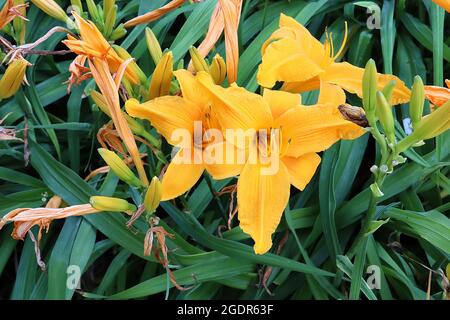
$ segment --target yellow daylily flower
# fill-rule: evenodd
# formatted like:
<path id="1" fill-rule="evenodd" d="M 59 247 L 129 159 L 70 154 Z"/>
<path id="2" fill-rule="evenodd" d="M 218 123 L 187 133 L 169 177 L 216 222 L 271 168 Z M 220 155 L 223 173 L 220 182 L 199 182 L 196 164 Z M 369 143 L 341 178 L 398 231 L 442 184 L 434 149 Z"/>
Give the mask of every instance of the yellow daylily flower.
<path id="1" fill-rule="evenodd" d="M 283 90 L 295 93 L 319 89 L 322 83 L 334 84 L 349 92 L 362 97 L 362 82 L 364 69 L 352 65 L 346 62 L 336 62 L 336 60 L 343 52 L 347 35 L 341 48 L 335 54 L 332 35 L 327 35 L 327 39 L 324 44 L 313 37 L 307 29 L 292 18 L 282 14 L 280 18 L 280 28 L 273 33 L 262 47 L 262 61 L 258 71 L 257 78 L 260 85 L 267 88 L 272 88 L 277 81 L 284 81 Z M 392 75 L 378 74 L 378 87 L 380 91 L 390 80 L 396 80 L 396 85 L 393 92 L 391 103 L 397 104 L 409 101 L 410 91 L 400 79 Z"/>
<path id="2" fill-rule="evenodd" d="M 16 17 L 20 17 L 25 20 L 26 20 L 25 16 L 23 14 L 20 9 L 25 8 L 29 5 L 27 4 L 20 4 L 16 5 L 14 4 L 14 0 L 7 0 L 4 5 L 3 7 L 0 11 L 0 29 L 4 28 L 7 24 L 11 22 Z"/>
<path id="3" fill-rule="evenodd" d="M 216 179 L 220 179 L 237 175 L 242 166 L 232 164 L 224 165 L 204 162 L 203 158 L 208 155 L 209 147 L 217 142 L 212 139 L 198 143 L 195 138 L 196 125 L 200 126 L 200 135 L 204 137 L 207 130 L 220 128 L 215 118 L 211 113 L 208 95 L 199 83 L 196 76 L 185 70 L 179 70 L 174 73 L 181 87 L 182 97 L 176 96 L 162 96 L 141 104 L 136 100 L 132 99 L 126 102 L 126 110 L 131 116 L 149 120 L 158 131 L 172 145 L 180 148 L 169 165 L 162 179 L 162 192 L 161 201 L 169 200 L 179 196 L 186 192 L 198 181 L 205 169 Z M 189 134 L 190 140 L 181 145 L 176 132 L 180 129 Z M 227 147 L 219 143 L 214 147 Z M 210 79 L 206 81 L 213 82 L 209 75 L 203 74 Z"/>
<path id="4" fill-rule="evenodd" d="M 79 30 L 81 39 L 77 39 L 69 34 L 68 39 L 63 41 L 63 42 L 70 50 L 78 55 L 85 56 L 89 58 L 95 57 L 107 60 L 109 67 L 112 72 L 117 72 L 119 68 L 125 60 L 120 57 L 98 29 L 93 22 L 85 20 L 74 11 L 72 12 Z M 139 84 L 139 75 L 132 71 L 134 70 L 128 66 L 126 69 L 125 74 L 126 78 L 135 84 Z"/>
<path id="5" fill-rule="evenodd" d="M 321 90 L 322 94 L 316 106 L 302 106 L 299 95 L 280 91 L 264 90 L 263 97 L 236 86 L 225 89 L 206 81 L 200 81 L 212 96 L 212 109 L 220 124 L 226 128 L 247 130 L 255 129 L 245 148 L 255 147 L 260 151 L 256 161 L 249 156 L 238 179 L 237 190 L 238 216 L 242 230 L 251 236 L 255 242 L 254 249 L 257 254 L 263 254 L 271 248 L 272 244 L 271 236 L 276 229 L 289 199 L 291 184 L 302 191 L 312 178 L 321 160 L 317 152 L 323 151 L 341 139 L 355 139 L 366 132 L 357 125 L 343 119 L 337 106 L 345 102 L 345 96 L 340 88 L 330 84 Z M 268 139 L 261 139 L 260 133 L 264 130 L 271 133 Z M 276 169 L 272 171 L 274 163 L 279 163 Z M 278 134 L 272 134 L 274 128 Z"/>
<path id="6" fill-rule="evenodd" d="M 445 103 L 450 100 L 450 80 L 446 80 L 445 82 L 447 86 L 447 88 L 436 86 L 425 86 L 425 95 L 426 97 L 434 106 L 439 107 L 441 106 Z"/>
<path id="7" fill-rule="evenodd" d="M 448 12 L 450 13 L 450 0 L 432 0 L 433 2 L 444 9 Z"/>

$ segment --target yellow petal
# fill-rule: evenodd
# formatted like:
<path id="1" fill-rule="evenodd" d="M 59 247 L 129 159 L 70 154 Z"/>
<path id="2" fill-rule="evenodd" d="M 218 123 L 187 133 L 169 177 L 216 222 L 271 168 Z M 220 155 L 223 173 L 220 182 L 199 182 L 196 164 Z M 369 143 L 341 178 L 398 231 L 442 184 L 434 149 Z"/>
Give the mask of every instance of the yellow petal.
<path id="1" fill-rule="evenodd" d="M 254 249 L 256 254 L 264 254 L 271 248 L 272 244 L 271 236 L 276 229 L 280 221 L 283 212 L 288 202 L 290 191 L 290 181 L 288 173 L 283 163 L 281 161 L 278 173 L 271 175 L 261 175 L 262 166 L 257 164 L 246 164 L 238 180 L 237 190 L 238 214 L 241 229 L 246 233 L 250 235 L 255 242 Z"/>
<path id="2" fill-rule="evenodd" d="M 184 129 L 191 135 L 191 139 L 193 139 L 194 121 L 201 121 L 202 115 L 200 108 L 184 99 L 176 96 L 166 96 L 154 99 L 145 103 L 141 104 L 136 99 L 131 99 L 127 101 L 125 107 L 128 114 L 134 117 L 149 120 L 159 133 L 163 135 L 167 141 L 173 145 L 178 145 L 180 137 L 176 135 L 178 129 Z"/>
<path id="3" fill-rule="evenodd" d="M 307 153 L 297 158 L 291 157 L 283 157 L 282 160 L 286 167 L 288 171 L 290 177 L 290 181 L 298 190 L 303 190 L 310 181 L 314 175 L 321 161 L 320 156 L 315 153 Z"/>
<path id="4" fill-rule="evenodd" d="M 282 128 L 283 145 L 287 144 L 289 145 L 286 156 L 298 157 L 305 154 L 313 152 L 319 152 L 328 148 L 333 144 L 341 139 L 355 139 L 365 133 L 363 129 L 350 121 L 344 120 L 339 111 L 336 105 L 325 104 L 324 105 L 308 106 L 301 106 L 292 108 L 283 114 L 277 121 L 277 126 Z"/>
<path id="5" fill-rule="evenodd" d="M 300 93 L 314 90 L 319 89 L 321 84 L 320 78 L 321 77 L 317 76 L 305 81 L 287 82 L 285 82 L 282 87 L 281 90 L 293 93 Z"/>
<path id="6" fill-rule="evenodd" d="M 346 101 L 346 97 L 345 93 L 339 86 L 328 83 L 322 82 L 321 85 L 320 92 L 318 100 L 318 104 L 324 104 L 328 103 L 333 105 L 338 106 L 345 103 Z"/>
<path id="7" fill-rule="evenodd" d="M 303 46 L 297 41 L 290 39 L 283 39 L 271 43 L 266 49 L 262 58 L 262 62 L 259 67 L 257 75 L 258 83 L 262 86 L 268 88 L 272 88 L 277 81 L 292 82 L 306 81 L 316 76 L 323 71 L 321 67 L 312 60 L 303 50 Z"/>
<path id="8" fill-rule="evenodd" d="M 275 31 L 264 44 L 262 48 L 263 55 L 269 44 L 277 40 L 284 39 L 292 39 L 298 42 L 301 46 L 304 53 L 317 64 L 321 64 L 323 62 L 325 55 L 324 45 L 318 40 L 312 36 L 309 30 L 292 18 L 281 13 L 280 20 L 280 28 Z"/>
<path id="9" fill-rule="evenodd" d="M 241 129 L 245 130 L 250 129 L 256 130 L 269 127 L 272 121 L 272 117 L 270 108 L 264 99 L 259 95 L 255 94 L 237 86 L 233 86 L 226 89 L 214 84 L 208 74 L 201 72 L 198 76 L 199 81 L 207 90 L 211 98 L 213 112 L 216 116 L 222 128 L 237 129 Z"/>
<path id="10" fill-rule="evenodd" d="M 450 13 L 450 1 L 448 0 L 432 0 L 433 2 L 443 8 L 448 12 Z"/>
<path id="11" fill-rule="evenodd" d="M 180 85 L 181 91 L 184 98 L 189 101 L 196 104 L 204 107 L 208 104 L 210 100 L 208 94 L 205 89 L 200 83 L 196 77 L 186 70 L 181 69 L 174 72 L 175 75 Z M 211 81 L 212 84 L 212 78 Z"/>
<path id="12" fill-rule="evenodd" d="M 181 149 L 176 155 L 168 167 L 162 179 L 162 194 L 161 201 L 166 201 L 177 197 L 183 194 L 193 187 L 200 178 L 204 170 L 204 166 L 201 164 L 195 164 L 190 161 L 192 163 L 177 163 L 182 162 L 181 158 L 186 156 L 186 153 L 191 153 L 190 149 Z"/>
<path id="13" fill-rule="evenodd" d="M 362 97 L 362 82 L 364 71 L 364 69 L 352 65 L 346 62 L 342 63 L 332 63 L 321 76 L 321 80 L 330 83 L 337 85 L 349 92 L 356 94 L 360 97 Z M 391 75 L 379 74 L 378 79 L 378 90 L 382 90 L 387 83 L 392 80 L 396 80 L 396 85 L 393 92 L 391 103 L 394 105 L 408 102 L 410 98 L 410 91 L 398 77 Z"/>
<path id="14" fill-rule="evenodd" d="M 287 92 L 283 91 L 277 91 L 268 89 L 264 89 L 263 97 L 269 105 L 274 119 L 278 118 L 278 117 L 290 108 L 294 106 L 301 105 L 301 95 Z"/>
<path id="15" fill-rule="evenodd" d="M 216 180 L 225 179 L 239 175 L 245 164 L 246 155 L 245 150 L 239 150 L 232 144 L 226 141 L 225 142 L 213 143 L 206 146 L 203 152 L 203 157 L 206 169 L 211 176 Z"/>

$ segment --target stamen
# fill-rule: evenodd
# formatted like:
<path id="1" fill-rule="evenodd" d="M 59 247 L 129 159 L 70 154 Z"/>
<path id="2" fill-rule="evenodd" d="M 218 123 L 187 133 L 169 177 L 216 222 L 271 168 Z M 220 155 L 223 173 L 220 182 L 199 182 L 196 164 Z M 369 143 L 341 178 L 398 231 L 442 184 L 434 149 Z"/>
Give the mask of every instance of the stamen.
<path id="1" fill-rule="evenodd" d="M 345 29 L 344 38 L 340 48 L 338 52 L 333 57 L 333 59 L 335 59 L 341 55 L 345 47 L 347 41 L 348 35 L 348 25 L 346 21 L 345 22 Z"/>

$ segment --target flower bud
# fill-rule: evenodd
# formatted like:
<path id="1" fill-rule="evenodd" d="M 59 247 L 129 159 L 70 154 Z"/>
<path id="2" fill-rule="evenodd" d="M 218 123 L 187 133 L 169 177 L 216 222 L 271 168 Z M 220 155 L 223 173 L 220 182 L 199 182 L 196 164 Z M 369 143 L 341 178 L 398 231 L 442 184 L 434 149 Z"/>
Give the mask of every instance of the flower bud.
<path id="1" fill-rule="evenodd" d="M 145 74 L 135 61 L 134 60 L 130 62 L 129 63 L 127 67 L 128 68 L 140 79 L 141 83 L 145 83 L 147 80 L 147 78 Z M 125 49 L 120 46 L 116 45 L 113 45 L 113 48 L 119 56 L 121 58 L 124 60 L 132 59 L 133 58 Z"/>
<path id="2" fill-rule="evenodd" d="M 53 0 L 31 0 L 37 7 L 43 11 L 48 15 L 58 20 L 62 21 L 66 23 L 71 27 L 75 26 L 74 25 L 73 21 L 69 18 L 64 10 L 60 7 L 58 3 Z"/>
<path id="3" fill-rule="evenodd" d="M 391 143 L 395 142 L 395 125 L 391 107 L 387 101 L 385 97 L 382 92 L 376 92 L 377 102 L 377 108 L 376 106 L 377 115 L 384 130 L 386 136 L 389 142 Z"/>
<path id="4" fill-rule="evenodd" d="M 425 92 L 423 83 L 421 77 L 417 76 L 414 79 L 414 83 L 412 89 L 409 112 L 413 128 L 417 127 L 422 118 L 424 106 Z"/>
<path id="5" fill-rule="evenodd" d="M 163 53 L 159 43 L 155 35 L 151 29 L 146 27 L 145 31 L 146 41 L 148 49 L 153 60 L 156 66 L 156 64 L 158 64 L 162 57 Z"/>
<path id="6" fill-rule="evenodd" d="M 99 148 L 98 151 L 101 156 L 110 168 L 120 179 L 129 184 L 133 186 L 138 187 L 142 186 L 141 182 L 134 174 L 131 170 L 117 154 L 112 151 L 103 148 Z"/>
<path id="7" fill-rule="evenodd" d="M 209 72 L 209 68 L 205 60 L 201 55 L 197 48 L 193 47 L 190 47 L 189 51 L 195 71 L 198 72 L 202 71 Z"/>
<path id="8" fill-rule="evenodd" d="M 367 63 L 365 69 L 363 77 L 363 106 L 365 110 L 367 115 L 371 117 L 374 115 L 376 106 L 376 101 L 377 85 L 378 77 L 376 65 L 374 60 L 370 59 Z"/>
<path id="9" fill-rule="evenodd" d="M 0 100 L 8 98 L 14 95 L 19 89 L 23 81 L 25 76 L 26 68 L 29 64 L 26 60 L 22 58 L 18 58 L 11 62 L 7 68 L 6 71 L 0 80 Z"/>
<path id="10" fill-rule="evenodd" d="M 82 5 L 81 0 L 71 0 L 70 3 L 71 1 L 72 10 L 76 12 L 80 15 L 83 11 L 83 9 Z"/>
<path id="11" fill-rule="evenodd" d="M 116 212 L 131 212 L 136 210 L 136 207 L 125 200 L 118 198 L 102 196 L 91 196 L 90 199 L 90 203 L 93 208 L 101 211 Z"/>
<path id="12" fill-rule="evenodd" d="M 374 183 L 370 185 L 370 188 L 373 194 L 376 198 L 379 198 L 383 196 L 384 194 L 379 187 L 377 183 Z"/>
<path id="13" fill-rule="evenodd" d="M 393 92 L 395 88 L 396 84 L 396 81 L 394 80 L 390 80 L 385 86 L 382 90 L 382 92 L 387 102 L 390 103 L 390 102 L 392 98 Z"/>
<path id="14" fill-rule="evenodd" d="M 116 23 L 117 7 L 115 4 L 115 0 L 104 0 L 103 6 L 104 18 L 105 22 L 104 29 L 105 36 L 108 37 L 112 33 L 115 23 Z"/>
<path id="15" fill-rule="evenodd" d="M 119 39 L 125 36 L 127 32 L 123 24 L 119 24 L 114 30 L 111 35 L 110 38 L 111 41 L 114 41 Z"/>
<path id="16" fill-rule="evenodd" d="M 88 12 L 90 16 L 93 21 L 100 21 L 100 15 L 97 7 L 93 0 L 86 0 L 87 8 L 88 8 Z"/>
<path id="17" fill-rule="evenodd" d="M 398 152 L 402 152 L 415 145 L 423 140 L 431 139 L 441 134 L 450 129 L 450 120 L 449 116 L 450 110 L 450 100 L 430 114 L 426 116 L 424 116 L 416 126 L 413 133 L 401 141 L 397 146 Z"/>
<path id="18" fill-rule="evenodd" d="M 148 213 L 153 213 L 159 205 L 162 195 L 162 185 L 159 179 L 156 176 L 152 178 L 150 185 L 147 190 L 144 200 L 144 205 Z"/>
<path id="19" fill-rule="evenodd" d="M 226 74 L 226 64 L 223 58 L 218 54 L 216 54 L 212 61 L 210 66 L 209 68 L 209 72 L 215 83 L 219 85 L 225 80 Z"/>
<path id="20" fill-rule="evenodd" d="M 157 97 L 164 96 L 169 94 L 173 75 L 173 57 L 172 52 L 169 51 L 163 55 L 161 59 L 157 65 L 155 69 L 151 80 L 149 92 L 149 99 L 153 99 Z"/>

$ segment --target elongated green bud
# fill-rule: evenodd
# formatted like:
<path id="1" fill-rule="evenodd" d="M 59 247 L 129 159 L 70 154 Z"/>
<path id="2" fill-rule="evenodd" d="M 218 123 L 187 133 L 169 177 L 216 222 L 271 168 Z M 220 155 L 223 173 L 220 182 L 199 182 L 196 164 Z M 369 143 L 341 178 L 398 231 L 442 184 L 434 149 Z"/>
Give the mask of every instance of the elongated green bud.
<path id="1" fill-rule="evenodd" d="M 218 54 L 216 54 L 212 61 L 210 66 L 209 67 L 209 72 L 215 83 L 219 85 L 225 80 L 226 74 L 226 64 L 223 58 Z"/>
<path id="2" fill-rule="evenodd" d="M 110 36 L 113 30 L 115 23 L 116 23 L 117 7 L 115 4 L 115 0 L 104 0 L 104 9 L 103 9 L 105 21 L 105 26 L 104 28 L 105 34 L 108 38 Z"/>
<path id="3" fill-rule="evenodd" d="M 165 53 L 157 65 L 153 73 L 150 85 L 149 92 L 149 98 L 153 99 L 157 97 L 164 96 L 169 94 L 173 75 L 173 56 L 171 51 Z"/>
<path id="4" fill-rule="evenodd" d="M 75 25 L 72 20 L 68 17 L 66 13 L 59 5 L 56 1 L 52 0 L 31 0 L 37 7 L 43 11 L 48 15 L 56 19 L 67 23 L 71 28 L 75 26 Z"/>
<path id="5" fill-rule="evenodd" d="M 377 109 L 376 109 L 378 117 L 383 128 L 387 138 L 390 143 L 395 143 L 395 125 L 391 106 L 390 106 L 382 92 L 376 92 L 377 104 Z"/>
<path id="6" fill-rule="evenodd" d="M 100 21 L 100 15 L 97 7 L 93 0 L 86 0 L 87 8 L 88 8 L 88 12 L 93 21 Z"/>
<path id="7" fill-rule="evenodd" d="M 149 52 L 156 66 L 156 64 L 158 64 L 162 57 L 163 53 L 159 43 L 155 35 L 151 29 L 146 27 L 145 31 L 146 41 Z"/>
<path id="8" fill-rule="evenodd" d="M 410 104 L 409 112 L 413 128 L 416 128 L 421 120 L 423 115 L 424 104 L 425 94 L 424 86 L 422 80 L 420 76 L 416 76 L 414 79 L 414 83 L 412 89 Z"/>
<path id="9" fill-rule="evenodd" d="M 209 68 L 205 60 L 201 55 L 197 48 L 193 47 L 190 47 L 189 51 L 195 71 L 198 72 L 202 71 L 209 72 Z"/>
<path id="10" fill-rule="evenodd" d="M 377 85 L 378 77 L 376 65 L 374 60 L 370 59 L 366 64 L 364 73 L 363 78 L 363 106 L 368 118 L 373 116 L 375 113 L 376 103 Z"/>
<path id="11" fill-rule="evenodd" d="M 141 83 L 145 83 L 147 80 L 147 78 L 145 74 L 133 59 L 128 65 L 128 69 L 129 67 L 135 75 L 136 74 L 139 78 L 141 82 Z M 113 48 L 119 56 L 121 59 L 126 60 L 133 58 L 128 52 L 128 51 L 123 48 L 122 47 L 117 45 L 113 45 Z"/>
<path id="12" fill-rule="evenodd" d="M 114 30 L 111 35 L 110 38 L 110 40 L 114 41 L 123 37 L 126 35 L 127 31 L 123 25 L 124 24 L 119 24 Z"/>
<path id="13" fill-rule="evenodd" d="M 83 11 L 83 9 L 82 5 L 81 0 L 71 0 L 72 10 L 76 11 L 80 16 Z"/>
<path id="14" fill-rule="evenodd" d="M 450 100 L 443 105 L 438 108 L 430 114 L 423 117 L 417 125 L 412 134 L 407 137 L 401 141 L 397 146 L 398 152 L 402 152 L 413 146 L 418 142 L 429 139 L 433 138 L 441 134 L 450 129 L 450 117 L 448 116 L 450 112 Z"/>
<path id="15" fill-rule="evenodd" d="M 392 98 L 393 92 L 395 88 L 396 84 L 396 81 L 394 80 L 390 80 L 385 86 L 382 91 L 383 94 L 388 102 L 390 103 L 390 102 Z"/>
<path id="16" fill-rule="evenodd" d="M 142 186 L 141 182 L 135 175 L 131 170 L 118 155 L 112 151 L 103 148 L 99 148 L 98 151 L 101 156 L 110 168 L 120 179 L 129 184 L 133 186 L 138 187 Z"/>
<path id="17" fill-rule="evenodd" d="M 129 212 L 136 211 L 136 207 L 125 200 L 118 198 L 102 196 L 92 196 L 90 199 L 90 203 L 92 207 L 98 210 L 112 212 Z"/>
<path id="18" fill-rule="evenodd" d="M 153 213 L 157 208 L 158 207 L 161 200 L 162 194 L 162 185 L 157 176 L 153 177 L 149 186 L 146 193 L 144 200 L 144 205 L 148 213 Z"/>

